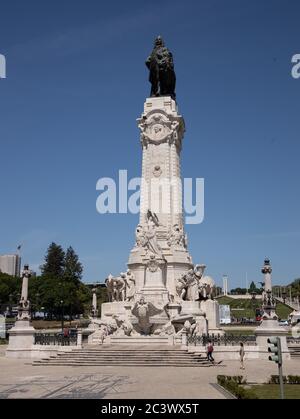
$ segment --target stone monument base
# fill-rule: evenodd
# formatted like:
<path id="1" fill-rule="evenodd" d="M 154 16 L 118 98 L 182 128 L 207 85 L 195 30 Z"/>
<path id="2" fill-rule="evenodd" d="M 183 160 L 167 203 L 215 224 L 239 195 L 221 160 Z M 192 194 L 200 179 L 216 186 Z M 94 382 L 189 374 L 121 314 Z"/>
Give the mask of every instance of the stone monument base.
<path id="1" fill-rule="evenodd" d="M 125 305 L 129 303 L 127 303 L 122 301 L 120 302 L 114 302 L 102 303 L 101 308 L 101 320 L 106 320 L 111 319 L 113 315 L 120 316 L 125 315 L 126 313 Z"/>
<path id="2" fill-rule="evenodd" d="M 290 353 L 287 344 L 286 336 L 288 335 L 288 331 L 283 327 L 278 325 L 278 320 L 272 319 L 268 319 L 262 321 L 261 325 L 255 330 L 256 340 L 259 351 L 259 359 L 267 359 L 272 354 L 268 352 L 268 346 L 267 339 L 271 337 L 279 337 L 281 342 L 282 358 L 284 360 L 290 360 Z"/>
<path id="3" fill-rule="evenodd" d="M 31 326 L 29 320 L 17 320 L 14 327 L 9 331 L 9 343 L 8 347 L 6 351 L 6 356 L 9 358 L 30 358 L 32 357 L 31 353 L 34 342 L 35 329 Z"/>
<path id="4" fill-rule="evenodd" d="M 220 328 L 219 317 L 219 305 L 215 300 L 211 300 L 201 301 L 182 301 L 181 304 L 182 307 L 180 315 L 192 315 L 196 320 L 204 316 L 208 323 L 208 334 L 217 334 L 224 335 L 225 332 Z"/>

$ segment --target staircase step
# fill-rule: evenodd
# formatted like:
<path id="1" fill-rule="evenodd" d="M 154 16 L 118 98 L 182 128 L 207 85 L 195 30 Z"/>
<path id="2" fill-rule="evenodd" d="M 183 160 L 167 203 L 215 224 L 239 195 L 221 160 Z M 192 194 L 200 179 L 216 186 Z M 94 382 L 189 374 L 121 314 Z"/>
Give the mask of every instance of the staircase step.
<path id="1" fill-rule="evenodd" d="M 106 347 L 75 349 L 71 351 L 59 353 L 43 359 L 33 361 L 33 365 L 40 366 L 121 366 L 137 367 L 139 366 L 160 367 L 164 366 L 177 367 L 208 367 L 212 365 L 206 358 L 200 356 L 178 348 L 168 348 L 164 349 L 154 348 L 136 348 L 132 349 L 124 348 L 116 348 L 115 346 L 112 348 Z"/>

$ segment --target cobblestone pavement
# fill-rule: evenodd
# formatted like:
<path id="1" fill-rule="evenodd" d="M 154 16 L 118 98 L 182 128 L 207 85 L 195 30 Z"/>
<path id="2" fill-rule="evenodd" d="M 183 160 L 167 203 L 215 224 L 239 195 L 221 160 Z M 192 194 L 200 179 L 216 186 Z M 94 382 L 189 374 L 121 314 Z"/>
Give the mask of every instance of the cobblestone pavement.
<path id="1" fill-rule="evenodd" d="M 31 360 L 22 360 L 6 359 L 4 355 L 6 349 L 2 346 L 0 350 L 0 399 L 15 398 L 56 398 L 127 399 L 135 398 L 140 399 L 178 399 L 191 398 L 195 399 L 216 398 L 225 398 L 224 394 L 215 387 L 217 374 L 242 375 L 247 378 L 248 382 L 264 382 L 273 374 L 277 374 L 277 367 L 273 362 L 257 360 L 245 361 L 246 371 L 240 370 L 238 361 L 224 361 L 219 365 L 208 368 L 164 367 L 111 367 L 107 366 L 87 367 L 76 367 L 32 366 Z M 300 375 L 300 360 L 294 360 L 284 363 L 284 374 L 295 374 Z"/>

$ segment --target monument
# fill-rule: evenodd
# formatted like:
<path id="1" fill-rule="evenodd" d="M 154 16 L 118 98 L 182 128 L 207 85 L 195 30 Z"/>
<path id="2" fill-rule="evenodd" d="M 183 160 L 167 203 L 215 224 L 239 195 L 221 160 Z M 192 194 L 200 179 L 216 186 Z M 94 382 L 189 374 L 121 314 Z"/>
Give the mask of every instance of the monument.
<path id="1" fill-rule="evenodd" d="M 267 339 L 276 336 L 280 337 L 281 342 L 282 354 L 283 359 L 290 359 L 289 349 L 288 349 L 286 337 L 288 335 L 288 331 L 283 327 L 279 325 L 278 321 L 278 317 L 275 311 L 276 307 L 276 301 L 272 293 L 272 281 L 271 277 L 272 269 L 269 258 L 264 259 L 264 264 L 261 270 L 264 276 L 264 280 L 263 303 L 262 308 L 263 310 L 262 321 L 259 327 L 255 330 L 256 340 L 257 344 L 259 348 L 259 355 L 263 358 L 267 358 L 268 354 L 268 346 Z"/>
<path id="2" fill-rule="evenodd" d="M 93 317 L 97 317 L 98 312 L 97 307 L 97 296 L 96 292 L 97 292 L 96 288 L 93 288 L 92 293 L 92 315 Z"/>
<path id="3" fill-rule="evenodd" d="M 185 122 L 178 109 L 175 90 L 176 78 L 172 53 L 167 49 L 160 35 L 155 41 L 153 50 L 146 61 L 151 85 L 151 96 L 146 99 L 142 115 L 137 121 L 140 132 L 140 140 L 142 151 L 142 174 L 139 221 L 135 233 L 135 243 L 129 255 L 128 270 L 116 277 L 110 274 L 105 281 L 110 301 L 101 305 L 101 318 L 93 321 L 107 329 L 107 337 L 122 336 L 130 337 L 159 336 L 179 336 L 190 322 L 190 332 L 220 332 L 218 303 L 211 298 L 214 281 L 209 277 L 204 275 L 205 265 L 194 265 L 188 249 L 187 235 L 184 230 L 182 187 L 180 158 L 185 130 Z"/>
<path id="4" fill-rule="evenodd" d="M 28 299 L 28 281 L 31 276 L 31 271 L 28 265 L 25 265 L 23 270 L 21 274 L 22 281 L 22 285 L 21 298 L 19 302 L 17 319 L 14 326 L 10 329 L 9 334 L 9 344 L 6 353 L 6 357 L 18 358 L 22 358 L 31 357 L 31 350 L 34 343 L 34 338 L 35 330 L 30 324 L 31 317 L 30 316 L 30 303 Z"/>

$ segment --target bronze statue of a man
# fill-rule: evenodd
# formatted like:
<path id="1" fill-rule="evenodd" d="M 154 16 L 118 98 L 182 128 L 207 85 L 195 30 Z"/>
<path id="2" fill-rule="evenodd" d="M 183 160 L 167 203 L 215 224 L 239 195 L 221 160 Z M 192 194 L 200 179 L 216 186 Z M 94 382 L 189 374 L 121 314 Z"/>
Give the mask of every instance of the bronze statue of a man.
<path id="1" fill-rule="evenodd" d="M 159 35 L 155 41 L 154 47 L 152 52 L 146 61 L 146 65 L 150 71 L 149 80 L 152 86 L 151 89 L 151 97 L 166 96 L 171 96 L 175 101 L 176 97 L 175 91 L 176 79 L 174 68 L 173 56 L 171 52 L 165 47 L 163 39 Z"/>

